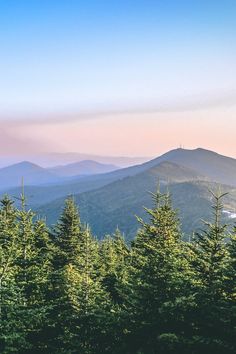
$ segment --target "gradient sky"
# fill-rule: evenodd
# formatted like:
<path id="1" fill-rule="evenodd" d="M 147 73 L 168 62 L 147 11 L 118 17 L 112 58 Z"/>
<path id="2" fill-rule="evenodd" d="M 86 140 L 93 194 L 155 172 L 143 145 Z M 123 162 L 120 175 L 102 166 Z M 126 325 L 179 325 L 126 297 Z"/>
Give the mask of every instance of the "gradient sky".
<path id="1" fill-rule="evenodd" d="M 236 0 L 106 0 L 93 1 L 65 0 L 0 0 L 0 150 L 2 155 L 20 153 L 50 151 L 73 151 L 115 155 L 155 155 L 182 144 L 188 148 L 200 146 L 215 150 L 236 157 L 236 146 L 234 136 L 236 126 Z"/>

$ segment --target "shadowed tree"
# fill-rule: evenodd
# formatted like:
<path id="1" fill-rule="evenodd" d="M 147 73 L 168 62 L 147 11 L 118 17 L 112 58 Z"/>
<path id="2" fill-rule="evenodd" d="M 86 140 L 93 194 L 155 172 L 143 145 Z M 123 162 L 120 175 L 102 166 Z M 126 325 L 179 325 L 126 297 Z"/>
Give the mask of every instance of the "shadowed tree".
<path id="1" fill-rule="evenodd" d="M 226 239 L 228 235 L 227 229 L 227 225 L 221 223 L 221 219 L 223 206 L 222 201 L 225 195 L 211 193 L 215 202 L 212 207 L 213 213 L 213 222 L 204 222 L 205 226 L 205 230 L 200 233 L 197 233 L 194 241 L 191 247 L 192 255 L 191 263 L 194 273 L 194 277 L 196 308 L 196 312 L 192 314 L 195 322 L 195 329 L 194 333 L 195 341 L 193 344 L 195 349 L 204 353 L 232 353 L 232 347 L 228 345 L 227 340 L 229 329 L 229 321 L 230 315 L 227 303 L 227 296 L 225 290 L 225 279 L 227 266 L 229 259 L 229 254 L 226 245 Z"/>
<path id="2" fill-rule="evenodd" d="M 130 325 L 126 331 L 131 333 L 128 337 L 129 342 L 128 352 L 133 353 L 167 353 L 180 350 L 181 340 L 181 329 L 182 321 L 176 314 L 174 310 L 177 305 L 181 309 L 182 299 L 185 293 L 184 289 L 188 286 L 188 263 L 184 255 L 180 229 L 176 211 L 172 209 L 171 201 L 169 194 L 162 194 L 158 193 L 152 196 L 155 204 L 153 209 L 146 209 L 151 221 L 146 223 L 140 218 L 141 229 L 133 243 L 132 248 L 132 260 L 130 274 L 130 291 L 127 297 L 127 306 L 128 316 L 131 320 Z"/>

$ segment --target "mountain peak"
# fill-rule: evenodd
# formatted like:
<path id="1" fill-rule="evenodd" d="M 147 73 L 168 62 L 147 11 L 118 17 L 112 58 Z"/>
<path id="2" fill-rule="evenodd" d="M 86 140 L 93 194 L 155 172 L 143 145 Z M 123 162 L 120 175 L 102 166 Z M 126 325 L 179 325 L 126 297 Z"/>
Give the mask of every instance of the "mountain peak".
<path id="1" fill-rule="evenodd" d="M 11 188 L 9 187 L 19 186 L 21 183 L 23 177 L 25 185 L 37 185 L 50 183 L 55 182 L 59 182 L 59 178 L 47 170 L 29 161 L 22 161 L 15 164 L 0 169 L 0 185 L 2 189 Z"/>

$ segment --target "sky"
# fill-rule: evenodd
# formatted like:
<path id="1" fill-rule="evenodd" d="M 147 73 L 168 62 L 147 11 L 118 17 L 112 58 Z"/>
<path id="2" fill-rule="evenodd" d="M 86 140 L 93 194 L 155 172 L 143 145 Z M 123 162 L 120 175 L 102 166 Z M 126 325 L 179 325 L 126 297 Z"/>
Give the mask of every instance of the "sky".
<path id="1" fill-rule="evenodd" d="M 236 158 L 236 147 L 234 135 L 236 128 L 236 0 L 230 0 L 101 0 L 97 1 L 63 0 L 0 0 L 0 155 L 9 155 L 55 151 L 66 152 L 73 151 L 109 155 L 154 156 L 181 145 L 187 148 L 204 147 Z"/>

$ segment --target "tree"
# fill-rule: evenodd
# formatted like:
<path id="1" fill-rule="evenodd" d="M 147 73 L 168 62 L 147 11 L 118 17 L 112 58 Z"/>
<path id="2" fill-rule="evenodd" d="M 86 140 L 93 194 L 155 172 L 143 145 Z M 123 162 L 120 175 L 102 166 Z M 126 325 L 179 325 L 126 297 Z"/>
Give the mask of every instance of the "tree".
<path id="1" fill-rule="evenodd" d="M 53 243 L 52 270 L 50 277 L 50 289 L 47 296 L 50 306 L 49 318 L 47 332 L 48 337 L 47 340 L 51 353 L 64 353 L 67 349 L 67 353 L 71 353 L 70 348 L 74 315 L 74 310 L 72 300 L 69 294 L 73 285 L 70 281 L 68 271 L 75 268 L 77 256 L 78 254 L 83 233 L 78 210 L 72 197 L 70 197 L 65 201 L 65 205 L 61 215 L 51 235 L 51 239 Z"/>
<path id="2" fill-rule="evenodd" d="M 223 206 L 222 200 L 225 195 L 211 193 L 214 199 L 213 212 L 213 222 L 204 222 L 206 228 L 201 233 L 197 233 L 194 241 L 191 247 L 192 255 L 191 264 L 195 275 L 193 278 L 195 291 L 196 311 L 192 315 L 195 322 L 195 329 L 194 334 L 195 340 L 194 347 L 198 350 L 204 353 L 230 353 L 232 348 L 227 343 L 228 332 L 229 314 L 227 303 L 227 298 L 225 290 L 225 278 L 227 266 L 229 258 L 228 251 L 226 246 L 227 230 L 227 225 L 221 223 L 221 218 Z"/>
<path id="3" fill-rule="evenodd" d="M 122 295 L 122 289 L 127 279 L 128 274 L 128 264 L 130 260 L 130 251 L 128 247 L 125 242 L 124 237 L 117 228 L 114 235 L 105 237 L 100 244 L 100 254 L 101 260 L 100 262 L 102 266 L 101 272 L 103 279 L 102 281 L 104 286 L 108 292 L 114 304 L 119 304 L 123 302 Z"/>
<path id="4" fill-rule="evenodd" d="M 51 280 L 52 285 L 51 302 L 53 304 L 50 316 L 52 321 L 51 325 L 52 333 L 51 331 L 50 349 L 52 353 L 88 353 L 98 353 L 101 347 L 106 350 L 106 333 L 104 326 L 106 322 L 104 319 L 105 315 L 108 311 L 109 303 L 108 295 L 102 287 L 100 271 L 101 267 L 99 263 L 99 249 L 98 242 L 92 236 L 88 227 L 83 227 L 81 224 L 77 207 L 75 206 L 73 198 L 69 198 L 65 203 L 64 209 L 54 232 L 53 238 L 55 246 L 53 261 L 53 270 Z"/>
<path id="5" fill-rule="evenodd" d="M 130 283 L 130 291 L 127 302 L 127 307 L 128 317 L 131 317 L 131 326 L 126 330 L 132 334 L 128 338 L 130 341 L 129 351 L 135 353 L 140 350 L 143 353 L 170 353 L 174 346 L 176 351 L 181 342 L 180 338 L 181 324 L 182 326 L 180 310 L 177 318 L 174 310 L 176 306 L 180 307 L 182 297 L 185 293 L 184 290 L 188 285 L 188 263 L 184 257 L 178 218 L 174 209 L 173 211 L 169 194 L 163 194 L 159 193 L 153 195 L 155 205 L 153 209 L 147 209 L 147 212 L 150 217 L 150 222 L 146 223 L 141 219 L 139 219 L 142 227 L 132 245 L 132 263 Z M 137 343 L 136 348 L 133 343 Z"/>
<path id="6" fill-rule="evenodd" d="M 8 353 L 12 350 L 14 339 L 17 335 L 15 328 L 14 314 L 15 310 L 15 305 L 17 301 L 17 290 L 15 280 L 16 269 L 15 260 L 17 256 L 18 249 L 17 248 L 17 242 L 18 226 L 16 216 L 16 210 L 13 201 L 10 200 L 8 196 L 6 196 L 1 200 L 0 219 L 0 349 L 1 353 Z"/>
<path id="7" fill-rule="evenodd" d="M 75 262 L 76 256 L 77 258 L 78 249 L 82 233 L 82 228 L 79 214 L 77 206 L 75 205 L 73 197 L 69 197 L 65 202 L 65 206 L 63 211 L 55 228 L 53 235 L 55 244 L 57 248 L 58 253 L 55 257 L 55 262 L 57 262 L 57 268 L 62 268 L 67 265 Z"/>
<path id="8" fill-rule="evenodd" d="M 228 314 L 229 321 L 228 326 L 229 330 L 229 334 L 227 339 L 230 344 L 231 342 L 232 350 L 236 351 L 235 337 L 236 335 L 236 226 L 230 236 L 230 239 L 227 245 L 229 253 L 229 261 L 227 267 L 224 281 L 225 281 L 228 309 Z"/>
<path id="9" fill-rule="evenodd" d="M 19 330 L 24 334 L 20 336 L 26 340 L 20 345 L 18 343 L 18 352 L 23 354 L 32 353 L 43 353 L 45 344 L 41 337 L 43 327 L 47 317 L 48 305 L 46 301 L 45 287 L 48 282 L 48 276 L 51 270 L 50 249 L 50 241 L 48 231 L 43 220 L 34 221 L 35 214 L 30 210 L 26 210 L 26 200 L 24 194 L 21 195 L 22 209 L 17 211 L 18 225 L 17 243 L 18 253 L 15 262 L 17 269 L 15 279 L 18 291 L 18 298 L 16 315 L 19 323 Z"/>
<path id="10" fill-rule="evenodd" d="M 75 311 L 73 341 L 75 344 L 75 354 L 78 350 L 82 353 L 93 353 L 106 352 L 107 339 L 106 330 L 107 325 L 108 325 L 106 316 L 110 309 L 110 299 L 106 292 L 102 287 L 100 269 L 98 247 L 98 243 L 92 236 L 88 226 L 83 233 L 83 238 L 81 241 L 77 256 L 76 263 L 67 268 L 67 278 L 69 281 L 70 287 L 68 288 L 68 292 L 73 308 Z"/>
<path id="11" fill-rule="evenodd" d="M 130 259 L 130 249 L 126 244 L 123 236 L 118 228 L 112 236 L 106 236 L 100 243 L 99 251 L 100 261 L 100 270 L 102 286 L 109 298 L 110 306 L 106 314 L 106 321 L 104 324 L 104 328 L 107 333 L 107 338 L 110 338 L 110 343 L 109 347 L 113 350 L 114 353 L 119 353 L 123 340 L 123 308 L 126 296 L 126 290 L 128 279 L 128 275 Z"/>

